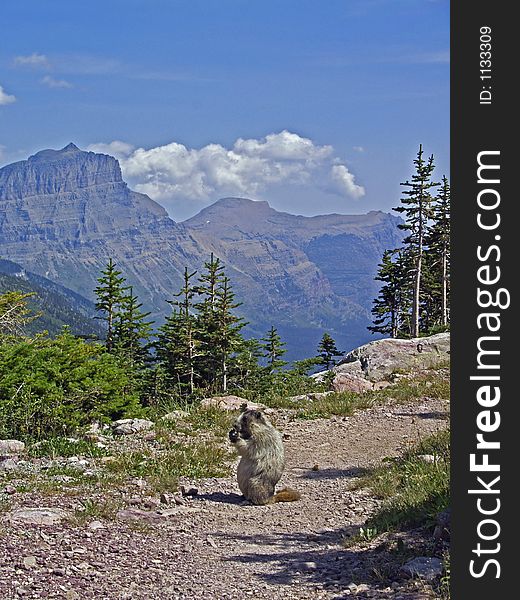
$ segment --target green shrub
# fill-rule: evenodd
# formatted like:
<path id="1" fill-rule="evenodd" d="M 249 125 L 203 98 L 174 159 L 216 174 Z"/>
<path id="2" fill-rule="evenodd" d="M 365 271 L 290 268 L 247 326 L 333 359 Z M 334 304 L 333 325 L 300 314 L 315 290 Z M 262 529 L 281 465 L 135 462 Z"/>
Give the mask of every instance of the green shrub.
<path id="1" fill-rule="evenodd" d="M 139 412 L 138 398 L 131 385 L 130 375 L 114 356 L 107 353 L 101 345 L 88 343 L 65 332 L 53 339 L 41 335 L 31 340 L 26 339 L 0 344 L 0 437 L 10 437 L 26 440 L 35 440 L 47 437 L 63 436 L 72 432 L 78 427 L 89 423 L 93 420 L 107 421 Z"/>
<path id="2" fill-rule="evenodd" d="M 369 486 L 374 494 L 385 500 L 379 511 L 367 521 L 367 527 L 375 528 L 379 531 L 386 531 L 420 525 L 433 525 L 437 514 L 449 506 L 450 498 L 450 434 L 448 429 L 428 437 L 401 457 L 389 460 L 385 465 L 377 468 L 363 480 Z M 426 453 L 434 456 L 434 462 L 426 462 L 422 457 Z"/>

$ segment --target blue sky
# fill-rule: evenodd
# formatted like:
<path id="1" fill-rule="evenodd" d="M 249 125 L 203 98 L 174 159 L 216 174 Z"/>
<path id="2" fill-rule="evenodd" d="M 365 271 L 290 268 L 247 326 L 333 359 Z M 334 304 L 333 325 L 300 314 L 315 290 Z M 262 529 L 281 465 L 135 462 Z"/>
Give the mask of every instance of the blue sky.
<path id="1" fill-rule="evenodd" d="M 226 194 L 269 200 L 277 209 L 303 214 L 330 212 L 359 213 L 374 209 L 389 210 L 399 202 L 400 182 L 410 176 L 419 143 L 436 157 L 438 179 L 449 172 L 449 1 L 439 0 L 91 0 L 81 3 L 68 0 L 6 0 L 2 1 L 0 63 L 0 164 L 22 159 L 45 147 L 59 148 L 72 141 L 82 148 L 115 153 L 120 158 L 125 177 L 134 188 L 147 193 L 166 206 L 174 218 L 182 219 Z"/>

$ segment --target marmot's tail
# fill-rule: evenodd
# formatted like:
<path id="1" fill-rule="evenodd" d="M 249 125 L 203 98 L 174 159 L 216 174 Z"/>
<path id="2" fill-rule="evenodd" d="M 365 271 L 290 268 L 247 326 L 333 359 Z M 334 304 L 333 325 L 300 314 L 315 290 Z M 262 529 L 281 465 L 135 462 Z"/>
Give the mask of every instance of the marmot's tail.
<path id="1" fill-rule="evenodd" d="M 301 494 L 298 492 L 290 488 L 284 488 L 284 489 L 276 493 L 273 498 L 273 502 L 290 502 L 298 500 L 301 498 Z"/>

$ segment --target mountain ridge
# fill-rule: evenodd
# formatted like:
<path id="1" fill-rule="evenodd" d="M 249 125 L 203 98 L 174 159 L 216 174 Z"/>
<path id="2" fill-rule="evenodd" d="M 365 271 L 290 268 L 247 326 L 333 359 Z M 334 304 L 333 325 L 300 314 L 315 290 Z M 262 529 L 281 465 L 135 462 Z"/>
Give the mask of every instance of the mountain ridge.
<path id="1" fill-rule="evenodd" d="M 118 160 L 108 155 L 82 151 L 72 143 L 59 150 L 42 150 L 28 159 L 0 168 L 0 255 L 65 286 L 92 300 L 97 277 L 110 257 L 114 260 L 145 306 L 159 322 L 172 309 L 167 301 L 180 289 L 184 267 L 199 271 L 212 253 L 222 259 L 242 306 L 238 310 L 250 323 L 247 333 L 261 337 L 271 325 L 277 326 L 288 341 L 309 356 L 325 329 L 335 335 L 341 344 L 353 347 L 368 340 L 366 328 L 370 321 L 370 303 L 378 289 L 373 278 L 384 250 L 398 245 L 402 236 L 397 228 L 400 218 L 378 211 L 362 215 L 320 215 L 309 217 L 276 211 L 267 202 L 234 197 L 222 198 L 189 219 L 178 223 L 170 218 L 164 208 L 146 195 L 132 191 L 123 180 Z"/>

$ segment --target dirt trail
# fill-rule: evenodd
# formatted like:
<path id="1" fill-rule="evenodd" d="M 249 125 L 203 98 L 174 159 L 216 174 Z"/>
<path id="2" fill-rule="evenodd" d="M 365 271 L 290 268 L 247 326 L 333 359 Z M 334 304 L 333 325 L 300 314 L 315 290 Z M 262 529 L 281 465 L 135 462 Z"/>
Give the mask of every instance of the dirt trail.
<path id="1" fill-rule="evenodd" d="M 419 590 L 396 584 L 392 587 L 380 588 L 368 579 L 364 583 L 354 576 L 370 559 L 370 550 L 345 549 L 341 541 L 368 517 L 379 504 L 366 490 L 350 491 L 352 479 L 387 456 L 398 455 L 410 444 L 434 431 L 446 427 L 447 403 L 425 398 L 421 403 L 391 406 L 385 405 L 358 412 L 353 417 L 298 421 L 276 419 L 285 436 L 287 469 L 281 482 L 302 492 L 301 501 L 262 507 L 242 505 L 234 477 L 183 482 L 187 486 L 197 486 L 199 493 L 167 519 L 152 525 L 140 522 L 104 521 L 99 529 L 65 523 L 46 527 L 0 522 L 0 599 L 21 598 L 48 598 L 112 600 L 225 599 L 257 598 L 261 599 L 368 598 L 416 599 L 431 597 Z M 46 507 L 56 501 L 49 497 L 40 499 Z"/>

